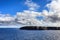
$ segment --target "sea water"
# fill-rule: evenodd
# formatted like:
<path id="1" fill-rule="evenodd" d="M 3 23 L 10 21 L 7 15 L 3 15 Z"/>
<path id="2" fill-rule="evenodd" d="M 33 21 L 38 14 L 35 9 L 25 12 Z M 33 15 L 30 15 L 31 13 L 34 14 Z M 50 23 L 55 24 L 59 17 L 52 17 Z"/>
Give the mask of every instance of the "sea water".
<path id="1" fill-rule="evenodd" d="M 60 30 L 21 30 L 18 28 L 0 28 L 0 40 L 60 40 Z"/>

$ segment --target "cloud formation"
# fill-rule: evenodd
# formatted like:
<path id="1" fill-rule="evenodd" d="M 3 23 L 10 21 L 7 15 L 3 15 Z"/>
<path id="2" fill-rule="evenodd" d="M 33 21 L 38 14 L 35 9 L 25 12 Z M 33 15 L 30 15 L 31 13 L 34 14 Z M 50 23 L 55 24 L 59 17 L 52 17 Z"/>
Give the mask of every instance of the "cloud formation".
<path id="1" fill-rule="evenodd" d="M 14 19 L 11 15 L 10 17 L 10 14 L 0 14 L 0 22 L 3 21 L 14 21 Z"/>
<path id="2" fill-rule="evenodd" d="M 41 24 L 40 25 L 44 24 L 43 25 L 55 24 L 54 25 L 52 25 L 53 26 L 55 25 L 55 26 L 60 26 L 59 24 L 60 24 L 60 0 L 52 0 L 53 1 L 45 6 L 49 9 L 49 11 L 45 10 L 42 11 L 43 11 L 36 14 L 36 16 L 34 17 L 36 19 L 36 18 L 38 16 L 37 14 L 40 14 L 39 16 L 43 16 L 44 18 L 41 23 L 41 20 L 39 21 Z M 32 15 L 35 15 L 35 13 L 33 12 Z M 32 1 L 28 1 L 27 4 Z M 33 7 L 34 4 L 31 3 Z M 31 6 L 28 5 L 30 9 Z M 38 7 L 38 8 L 40 8 Z M 47 24 L 47 23 L 49 23 Z M 37 6 L 37 5 L 36 5 Z M 34 7 L 33 8 L 34 8 Z M 35 10 L 35 9 L 34 9 Z M 32 11 L 31 11 L 32 12 Z M 38 21 L 38 20 L 37 20 Z M 51 25 L 50 25 L 51 26 Z"/>
<path id="3" fill-rule="evenodd" d="M 26 25 L 34 25 L 35 26 L 41 24 L 40 21 L 36 19 L 36 17 L 42 15 L 38 12 L 37 12 L 25 10 L 24 12 L 18 13 L 17 14 L 18 18 L 17 16 L 18 20 L 18 22 L 22 23 Z"/>
<path id="4" fill-rule="evenodd" d="M 33 0 L 26 0 L 25 5 L 27 5 L 29 8 L 29 10 L 35 10 L 39 8 L 40 6 L 33 2 L 31 1 Z"/>
<path id="5" fill-rule="evenodd" d="M 52 0 L 52 2 L 46 5 L 48 7 L 49 11 L 50 12 L 46 11 L 48 12 L 47 15 L 48 16 L 45 16 L 47 14 L 43 13 L 45 14 L 44 16 L 47 18 L 45 20 L 52 23 L 57 26 L 60 26 L 59 23 L 60 25 L 60 0 Z"/>
<path id="6" fill-rule="evenodd" d="M 45 10 L 43 10 L 42 12 L 38 12 L 34 11 L 37 10 L 40 6 L 39 5 L 35 3 L 30 0 L 26 0 L 25 5 L 26 5 L 30 8 L 27 10 L 22 11 L 24 12 L 17 12 L 17 14 L 16 15 L 12 17 L 8 15 L 7 16 L 5 15 L 0 14 L 1 15 L 0 20 L 1 21 L 12 21 L 17 24 L 29 25 L 32 26 L 30 25 L 34 26 L 60 26 L 60 0 L 51 0 L 53 1 L 45 6 L 49 9 L 49 11 Z M 38 21 L 37 17 L 41 17 L 42 15 L 43 19 L 39 20 Z M 53 24 L 54 25 L 52 25 L 52 24 Z"/>

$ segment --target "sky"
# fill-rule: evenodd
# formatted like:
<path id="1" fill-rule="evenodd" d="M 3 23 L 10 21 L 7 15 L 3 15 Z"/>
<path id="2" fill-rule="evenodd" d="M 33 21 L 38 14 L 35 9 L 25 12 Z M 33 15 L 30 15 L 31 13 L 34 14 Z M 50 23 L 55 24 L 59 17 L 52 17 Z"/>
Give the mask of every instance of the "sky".
<path id="1" fill-rule="evenodd" d="M 28 10 L 28 7 L 25 5 L 25 1 L 27 0 L 0 0 L 0 13 L 5 14 L 10 13 L 8 14 L 14 15 L 18 12 L 22 12 L 24 10 Z M 49 8 L 45 7 L 46 4 L 51 2 L 51 0 L 32 0 L 32 2 L 36 3 L 41 6 L 39 8 L 37 11 L 39 11 L 39 12 L 45 9 L 49 10 L 47 9 Z"/>
<path id="2" fill-rule="evenodd" d="M 16 15 L 13 17 L 16 18 L 15 17 L 19 20 L 17 22 L 28 25 L 37 25 L 35 26 L 39 25 L 38 26 L 44 25 L 43 26 L 58 26 L 56 27 L 60 26 L 60 0 L 0 0 L 0 13 L 1 13 L 0 16 L 2 15 L 1 14 L 8 14 L 12 15 Z M 10 15 L 7 15 L 7 17 L 4 16 L 3 18 L 0 17 L 0 21 L 1 19 L 5 21 L 7 21 L 5 20 L 10 21 L 8 19 L 8 16 Z M 16 19 L 10 18 L 9 19 L 12 20 L 12 19 L 15 21 L 15 20 Z M 52 24 L 53 24 L 54 25 L 52 25 Z"/>

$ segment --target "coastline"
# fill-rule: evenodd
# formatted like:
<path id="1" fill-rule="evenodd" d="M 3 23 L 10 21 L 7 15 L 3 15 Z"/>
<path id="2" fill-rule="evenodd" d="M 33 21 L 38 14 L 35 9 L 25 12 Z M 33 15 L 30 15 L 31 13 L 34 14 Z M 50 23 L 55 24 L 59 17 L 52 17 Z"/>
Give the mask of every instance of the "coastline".
<path id="1" fill-rule="evenodd" d="M 60 30 L 60 27 L 55 27 L 51 26 L 53 27 L 48 26 L 50 27 L 40 26 L 26 26 L 19 28 L 22 30 Z"/>

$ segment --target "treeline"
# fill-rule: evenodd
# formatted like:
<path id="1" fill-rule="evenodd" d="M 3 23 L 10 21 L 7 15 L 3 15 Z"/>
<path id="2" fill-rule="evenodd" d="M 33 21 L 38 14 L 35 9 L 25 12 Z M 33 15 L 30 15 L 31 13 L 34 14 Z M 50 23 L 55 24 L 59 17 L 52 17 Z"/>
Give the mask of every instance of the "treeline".
<path id="1" fill-rule="evenodd" d="M 48 27 L 36 26 L 23 26 L 25 27 L 21 27 L 20 29 L 25 30 L 60 30 L 60 27 Z"/>

